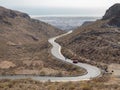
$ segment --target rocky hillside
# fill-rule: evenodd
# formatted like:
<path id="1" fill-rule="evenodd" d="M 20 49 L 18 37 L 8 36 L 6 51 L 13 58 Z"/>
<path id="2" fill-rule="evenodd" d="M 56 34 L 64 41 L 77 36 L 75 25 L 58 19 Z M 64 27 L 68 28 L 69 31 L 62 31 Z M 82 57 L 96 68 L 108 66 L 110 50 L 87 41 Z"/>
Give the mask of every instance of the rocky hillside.
<path id="1" fill-rule="evenodd" d="M 95 22 L 89 25 L 85 26 L 83 26 L 74 31 L 73 33 L 58 40 L 59 43 L 68 50 L 69 54 L 66 54 L 70 57 L 69 55 L 71 55 L 71 57 L 75 57 L 73 56 L 77 55 L 77 58 L 81 61 L 85 61 L 85 60 L 90 62 L 99 63 L 107 63 L 105 64 L 112 63 L 120 63 L 120 28 L 118 27 L 109 26 L 111 25 L 110 23 L 108 26 L 108 22 L 109 23 L 116 18 L 118 19 L 115 20 L 119 20 L 120 19 L 116 17 L 119 17 L 120 15 L 120 9 L 119 4 L 116 4 L 110 8 L 106 13 L 102 20 L 98 20 Z M 118 22 L 114 23 L 113 21 L 112 24 L 112 25 L 116 25 L 120 25 L 120 23 Z"/>
<path id="2" fill-rule="evenodd" d="M 119 3 L 112 6 L 108 9 L 103 17 L 104 21 L 106 19 L 110 19 L 116 17 L 116 16 L 120 16 L 120 4 Z"/>
<path id="3" fill-rule="evenodd" d="M 45 23 L 31 18 L 25 13 L 20 12 L 18 11 L 14 11 L 9 9 L 3 8 L 5 7 L 0 7 L 0 74 L 38 74 L 53 75 L 54 72 L 54 75 L 63 69 L 64 68 L 59 67 L 59 66 L 61 62 L 57 62 L 54 58 L 53 60 L 51 53 L 50 55 L 50 47 L 51 47 L 47 40 L 49 39 L 47 38 L 53 37 L 55 36 L 63 33 L 64 32 L 50 25 Z M 53 64 L 54 62 L 54 66 Z M 59 70 L 56 70 L 57 69 Z"/>
<path id="4" fill-rule="evenodd" d="M 110 25 L 120 27 L 120 4 L 119 3 L 114 5 L 108 9 L 103 17 L 103 20 L 111 20 L 107 23 Z"/>
<path id="5" fill-rule="evenodd" d="M 57 29 L 58 28 L 55 28 L 51 26 L 50 25 L 40 21 L 33 19 L 30 18 L 26 13 L 22 13 L 17 11 L 15 11 L 1 7 L 0 8 L 0 28 L 1 26 L 0 31 L 0 36 L 2 39 L 3 41 L 3 39 L 8 43 L 20 44 L 34 42 L 42 41 L 42 39 L 49 38 L 62 33 L 62 31 Z"/>

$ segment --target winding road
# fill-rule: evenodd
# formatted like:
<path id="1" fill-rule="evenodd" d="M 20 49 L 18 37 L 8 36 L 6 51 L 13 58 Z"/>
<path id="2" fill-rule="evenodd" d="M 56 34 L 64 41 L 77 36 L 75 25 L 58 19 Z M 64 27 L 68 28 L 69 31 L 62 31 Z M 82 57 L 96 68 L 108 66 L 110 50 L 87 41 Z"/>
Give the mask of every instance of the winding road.
<path id="1" fill-rule="evenodd" d="M 51 45 L 53 46 L 51 50 L 52 55 L 57 58 L 59 59 L 57 60 L 61 60 L 72 64 L 78 66 L 87 70 L 87 74 L 80 76 L 65 77 L 59 77 L 45 76 L 40 76 L 26 75 L 12 75 L 0 76 L 0 79 L 23 79 L 30 78 L 34 80 L 37 80 L 43 82 L 50 80 L 52 82 L 62 82 L 73 81 L 77 81 L 90 80 L 92 78 L 99 77 L 97 76 L 101 75 L 101 70 L 98 68 L 94 66 L 87 64 L 83 63 L 79 63 L 75 64 L 71 61 L 73 60 L 67 59 L 66 61 L 65 57 L 61 54 L 61 46 L 57 43 L 55 41 L 56 39 L 62 37 L 71 33 L 73 32 L 71 31 L 70 31 L 66 33 L 55 37 L 51 38 L 48 40 Z"/>

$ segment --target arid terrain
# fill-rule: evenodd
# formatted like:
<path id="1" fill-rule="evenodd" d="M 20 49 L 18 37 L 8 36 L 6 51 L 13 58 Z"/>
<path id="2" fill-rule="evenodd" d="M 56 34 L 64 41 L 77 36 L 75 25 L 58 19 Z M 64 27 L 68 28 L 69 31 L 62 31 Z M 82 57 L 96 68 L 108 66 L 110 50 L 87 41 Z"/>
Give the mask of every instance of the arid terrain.
<path id="1" fill-rule="evenodd" d="M 62 53 L 63 53 L 65 57 L 79 60 L 79 62 L 89 63 L 90 64 L 95 65 L 100 68 L 103 71 L 102 76 L 92 79 L 88 81 L 74 82 L 52 82 L 50 81 L 42 83 L 43 82 L 35 81 L 30 79 L 10 80 L 6 79 L 2 80 L 0 80 L 0 90 L 120 90 L 120 25 L 120 15 L 120 4 L 115 4 L 107 10 L 105 14 L 102 19 L 98 20 L 87 25 L 82 26 L 77 29 L 72 33 L 69 35 L 60 38 L 60 39 L 56 40 L 62 47 Z M 74 75 L 79 74 L 84 72 L 84 70 L 77 67 L 75 67 L 70 64 L 66 64 L 62 62 L 58 61 L 51 55 L 50 50 L 51 46 L 48 42 L 47 39 L 56 35 L 64 33 L 64 32 L 57 29 L 49 25 L 42 22 L 31 19 L 28 15 L 18 12 L 15 11 L 14 13 L 9 10 L 6 9 L 1 7 L 0 12 L 0 13 L 4 13 L 6 14 L 0 17 L 2 17 L 0 25 L 1 25 L 0 37 L 0 73 L 4 75 L 5 74 L 30 74 L 59 76 L 68 75 Z M 3 8 L 6 12 L 2 12 Z M 9 11 L 9 13 L 5 13 Z"/>
<path id="2" fill-rule="evenodd" d="M 109 75 L 105 76 L 102 76 L 104 77 L 94 79 L 90 81 L 76 82 L 60 82 L 62 83 L 55 82 L 53 83 L 49 81 L 45 83 L 42 83 L 38 81 L 36 81 L 29 79 L 13 80 L 1 80 L 0 85 L 0 89 L 3 90 L 120 90 L 120 79 L 116 78 L 118 79 L 108 76 Z"/>
<path id="3" fill-rule="evenodd" d="M 120 25 L 119 27 L 120 23 L 119 21 L 120 19 L 120 4 L 116 4 L 114 5 L 108 9 L 102 19 L 96 21 L 87 25 L 79 27 L 79 28 L 74 31 L 73 32 L 72 34 L 65 36 L 57 40 L 57 42 L 61 44 L 63 46 L 62 51 L 65 57 L 77 59 L 81 62 L 89 63 L 95 65 L 103 70 L 110 75 L 111 79 L 109 77 L 109 83 L 106 84 L 105 81 L 103 86 L 102 84 L 101 88 L 98 86 L 95 87 L 97 88 L 85 89 L 80 89 L 83 90 L 108 90 L 110 89 L 115 90 L 119 90 L 120 76 Z M 101 85 L 100 83 L 96 82 L 96 84 Z M 112 85 L 117 88 L 113 88 L 111 87 Z M 109 87 L 104 87 L 104 85 L 109 85 L 107 86 Z M 112 83 L 116 83 L 116 85 L 115 85 Z M 103 73 L 104 75 L 104 72 Z M 108 78 L 108 75 L 107 76 Z M 119 86 L 116 86 L 117 85 Z"/>
<path id="4" fill-rule="evenodd" d="M 1 75 L 12 74 L 24 74 L 43 75 L 51 75 L 56 76 L 69 75 L 73 75 L 80 74 L 85 71 L 77 67 L 75 67 L 69 64 L 66 65 L 65 63 L 58 61 L 52 56 L 50 52 L 51 46 L 48 42 L 48 39 L 57 35 L 64 33 L 64 31 L 58 29 L 50 25 L 40 21 L 30 18 L 30 16 L 25 13 L 20 12 L 18 11 L 14 11 L 9 9 L 3 8 L 5 7 L 0 7 L 0 73 Z M 74 73 L 73 71 L 74 69 Z"/>
<path id="5" fill-rule="evenodd" d="M 75 58 L 79 59 L 80 62 L 85 62 L 93 64 L 98 66 L 98 67 L 102 65 L 103 66 L 109 65 L 113 63 L 119 64 L 117 65 L 120 66 L 120 28 L 116 25 L 120 24 L 119 22 L 115 22 L 117 23 L 113 25 L 109 24 L 112 23 L 113 19 L 117 17 L 117 21 L 118 20 L 120 19 L 119 15 L 120 9 L 120 4 L 116 4 L 109 9 L 108 9 L 106 13 L 102 19 L 85 26 L 82 26 L 77 29 L 70 35 L 68 35 L 57 40 L 63 47 L 63 51 L 62 51 L 64 55 L 69 58 Z M 112 10 L 117 10 L 115 11 L 117 12 L 113 11 L 115 13 L 112 13 Z M 109 16 L 110 14 L 110 18 Z"/>

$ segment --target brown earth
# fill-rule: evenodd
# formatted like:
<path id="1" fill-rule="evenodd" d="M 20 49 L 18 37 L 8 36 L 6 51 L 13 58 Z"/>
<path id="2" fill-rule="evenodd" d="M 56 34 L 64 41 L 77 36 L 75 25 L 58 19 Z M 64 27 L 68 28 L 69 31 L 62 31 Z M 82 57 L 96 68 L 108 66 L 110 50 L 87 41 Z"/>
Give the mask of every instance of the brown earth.
<path id="1" fill-rule="evenodd" d="M 120 31 L 120 26 L 119 28 L 120 23 L 119 23 L 120 16 L 119 18 L 120 12 L 120 4 L 115 4 L 107 10 L 105 14 L 101 20 L 98 20 L 88 25 L 82 26 L 73 31 L 74 32 L 69 35 L 65 36 L 57 40 L 57 42 L 61 44 L 63 48 L 62 51 L 62 52 L 66 57 L 71 58 L 75 58 L 82 62 L 93 64 L 103 69 L 105 69 L 107 68 L 109 64 L 113 64 L 114 63 L 119 65 L 120 66 Z M 118 21 L 119 22 L 114 23 L 114 19 L 117 19 Z M 110 24 L 110 22 L 112 23 L 114 24 Z"/>
<path id="2" fill-rule="evenodd" d="M 65 64 L 64 62 L 56 61 L 56 58 L 53 57 L 50 52 L 51 45 L 48 43 L 48 39 L 57 35 L 64 33 L 64 31 L 58 29 L 50 25 L 45 23 L 38 20 L 32 19 L 28 14 L 17 11 L 12 10 L 4 8 L 5 7 L 0 7 L 0 74 L 4 75 L 5 74 L 29 74 L 48 75 L 71 75 L 80 74 L 85 72 L 86 71 L 78 68 L 79 67 L 72 66 L 69 64 Z M 47 73 L 47 70 L 49 70 L 49 73 Z M 75 71 L 75 73 L 72 72 Z M 51 73 L 50 71 L 51 69 Z"/>
<path id="3" fill-rule="evenodd" d="M 3 90 L 120 90 L 120 80 L 119 78 L 115 78 L 108 76 L 102 76 L 104 77 L 97 78 L 90 81 L 74 82 L 60 82 L 62 83 L 55 82 L 53 83 L 49 81 L 44 83 L 37 81 L 36 81 L 29 79 L 13 80 L 1 80 L 0 83 L 0 89 Z"/>
<path id="4" fill-rule="evenodd" d="M 111 23 L 114 23 L 114 25 L 108 24 L 115 18 L 119 20 L 120 18 L 120 4 L 118 3 L 112 6 L 107 10 L 105 14 L 101 20 L 98 20 L 88 25 L 79 27 L 78 29 L 74 30 L 72 34 L 66 36 L 61 38 L 58 40 L 57 41 L 67 50 L 72 52 L 72 57 L 76 56 L 86 58 L 86 60 L 95 61 L 93 62 L 107 63 L 105 64 L 115 63 L 120 64 L 120 43 L 119 45 L 120 39 L 120 29 L 118 25 L 116 24 L 119 24 L 120 26 L 120 23 L 116 21 Z"/>
<path id="5" fill-rule="evenodd" d="M 3 69 L 7 69 L 11 67 L 15 67 L 16 65 L 13 63 L 9 61 L 1 61 L 0 64 L 0 68 Z"/>
<path id="6" fill-rule="evenodd" d="M 104 29 L 103 25 L 105 25 L 107 21 L 99 20 L 95 22 L 94 23 L 84 27 L 84 26 L 77 29 L 78 30 L 73 31 L 73 33 L 64 37 L 63 37 L 58 40 L 57 41 L 64 47 L 74 53 L 72 56 L 73 58 L 75 55 L 75 54 L 79 56 L 87 59 L 91 61 L 99 62 L 108 64 L 111 63 L 119 63 L 120 65 L 120 43 L 119 45 L 120 39 L 120 31 L 119 33 L 120 28 L 113 28 L 105 27 Z"/>

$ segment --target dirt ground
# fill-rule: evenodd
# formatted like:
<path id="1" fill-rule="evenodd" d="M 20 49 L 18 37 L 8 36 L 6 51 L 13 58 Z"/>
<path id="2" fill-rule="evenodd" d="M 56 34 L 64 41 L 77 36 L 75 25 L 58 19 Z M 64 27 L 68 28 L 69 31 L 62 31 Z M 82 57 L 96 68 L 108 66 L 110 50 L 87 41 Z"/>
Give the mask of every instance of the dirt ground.
<path id="1" fill-rule="evenodd" d="M 11 67 L 15 67 L 16 66 L 13 62 L 9 61 L 1 61 L 0 64 L 0 68 L 3 69 L 7 69 Z"/>
<path id="2" fill-rule="evenodd" d="M 120 77 L 120 64 L 110 64 L 110 65 L 108 65 L 108 71 L 113 73 L 112 74 L 113 76 Z M 113 71 L 113 72 L 112 72 Z"/>

